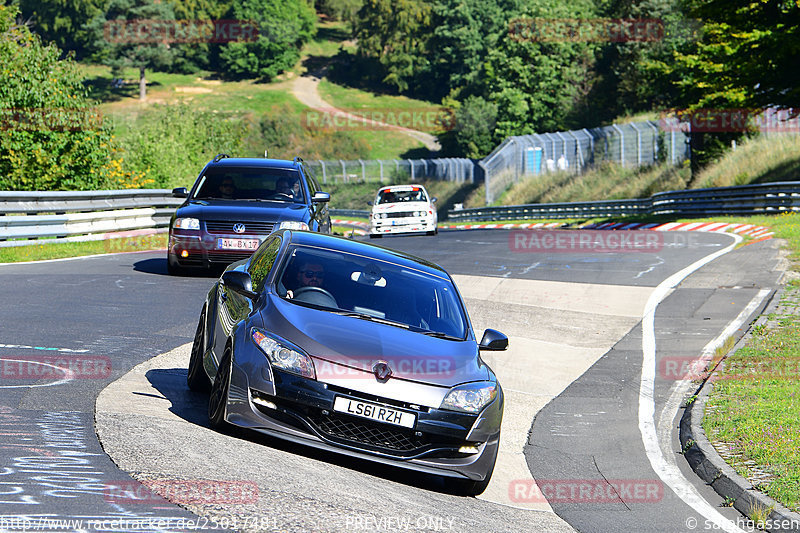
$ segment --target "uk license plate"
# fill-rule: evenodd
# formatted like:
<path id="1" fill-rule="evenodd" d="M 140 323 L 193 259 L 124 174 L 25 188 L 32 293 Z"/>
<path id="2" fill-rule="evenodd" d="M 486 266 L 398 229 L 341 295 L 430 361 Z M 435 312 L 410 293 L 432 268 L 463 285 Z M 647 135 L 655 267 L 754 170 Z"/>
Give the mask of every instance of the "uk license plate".
<path id="1" fill-rule="evenodd" d="M 414 427 L 416 418 L 415 414 L 391 408 L 386 406 L 359 401 L 343 397 L 336 397 L 334 403 L 333 409 L 338 412 L 369 419 L 389 424 L 410 428 Z"/>
<path id="2" fill-rule="evenodd" d="M 222 238 L 218 238 L 217 243 L 217 249 L 224 250 L 241 250 L 254 251 L 260 244 L 260 239 L 242 239 Z"/>

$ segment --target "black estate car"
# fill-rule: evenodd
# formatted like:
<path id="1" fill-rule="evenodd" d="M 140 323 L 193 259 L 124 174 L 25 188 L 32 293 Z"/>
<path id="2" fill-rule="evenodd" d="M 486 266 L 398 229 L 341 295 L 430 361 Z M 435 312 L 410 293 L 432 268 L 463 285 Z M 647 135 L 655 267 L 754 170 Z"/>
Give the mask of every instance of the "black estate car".
<path id="1" fill-rule="evenodd" d="M 215 266 L 223 266 L 250 256 L 263 240 L 274 231 L 281 229 L 306 230 L 330 234 L 331 228 L 328 210 L 329 194 L 321 191 L 319 184 L 299 157 L 292 161 L 262 158 L 232 158 L 224 154 L 219 154 L 205 166 L 190 191 L 185 188 L 174 188 L 173 195 L 187 200 L 176 210 L 170 222 L 168 252 L 168 270 L 173 275 L 191 268 L 208 269 Z"/>

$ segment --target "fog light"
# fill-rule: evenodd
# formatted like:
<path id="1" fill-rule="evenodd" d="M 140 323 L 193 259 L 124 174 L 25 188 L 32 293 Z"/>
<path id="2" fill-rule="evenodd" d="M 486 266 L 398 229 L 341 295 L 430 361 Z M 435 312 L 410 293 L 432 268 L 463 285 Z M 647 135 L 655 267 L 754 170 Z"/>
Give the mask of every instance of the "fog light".
<path id="1" fill-rule="evenodd" d="M 463 446 L 458 449 L 459 453 L 470 454 L 475 454 L 479 451 L 477 447 L 470 445 L 466 446 Z"/>
<path id="2" fill-rule="evenodd" d="M 187 258 L 189 254 L 187 250 L 183 250 L 180 255 L 181 255 L 182 258 Z"/>
<path id="3" fill-rule="evenodd" d="M 276 410 L 277 408 L 276 404 L 270 401 L 257 397 L 253 397 L 252 399 L 253 403 L 266 407 L 270 409 Z"/>

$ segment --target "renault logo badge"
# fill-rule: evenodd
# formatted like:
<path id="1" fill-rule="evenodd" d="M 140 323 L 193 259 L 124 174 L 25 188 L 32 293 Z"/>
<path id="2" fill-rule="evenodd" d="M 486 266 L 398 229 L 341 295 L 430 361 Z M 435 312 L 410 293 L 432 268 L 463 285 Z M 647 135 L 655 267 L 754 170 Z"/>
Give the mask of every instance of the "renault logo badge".
<path id="1" fill-rule="evenodd" d="M 378 361 L 372 366 L 373 373 L 378 381 L 382 383 L 386 382 L 392 374 L 392 371 L 387 362 L 383 361 Z"/>

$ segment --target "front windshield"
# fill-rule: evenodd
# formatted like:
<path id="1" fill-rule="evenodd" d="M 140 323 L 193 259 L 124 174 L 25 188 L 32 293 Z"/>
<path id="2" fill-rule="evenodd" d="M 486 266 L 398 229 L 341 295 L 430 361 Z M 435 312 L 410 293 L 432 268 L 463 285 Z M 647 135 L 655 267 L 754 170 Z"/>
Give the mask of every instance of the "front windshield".
<path id="1" fill-rule="evenodd" d="M 416 331 L 461 339 L 466 337 L 467 327 L 462 305 L 453 285 L 449 279 L 385 261 L 339 251 L 301 246 L 294 246 L 278 278 L 277 293 L 288 300 L 305 305 L 351 315 L 355 317 L 403 327 Z"/>
<path id="2" fill-rule="evenodd" d="M 296 203 L 303 203 L 305 198 L 301 182 L 301 175 L 297 170 L 277 168 L 256 168 L 212 167 L 201 177 L 193 198 L 199 200 L 217 199 L 230 200 L 265 200 Z"/>
<path id="3" fill-rule="evenodd" d="M 388 189 L 379 191 L 376 204 L 381 204 L 403 202 L 426 202 L 427 198 L 424 191 L 418 187 L 414 187 L 410 189 Z"/>

